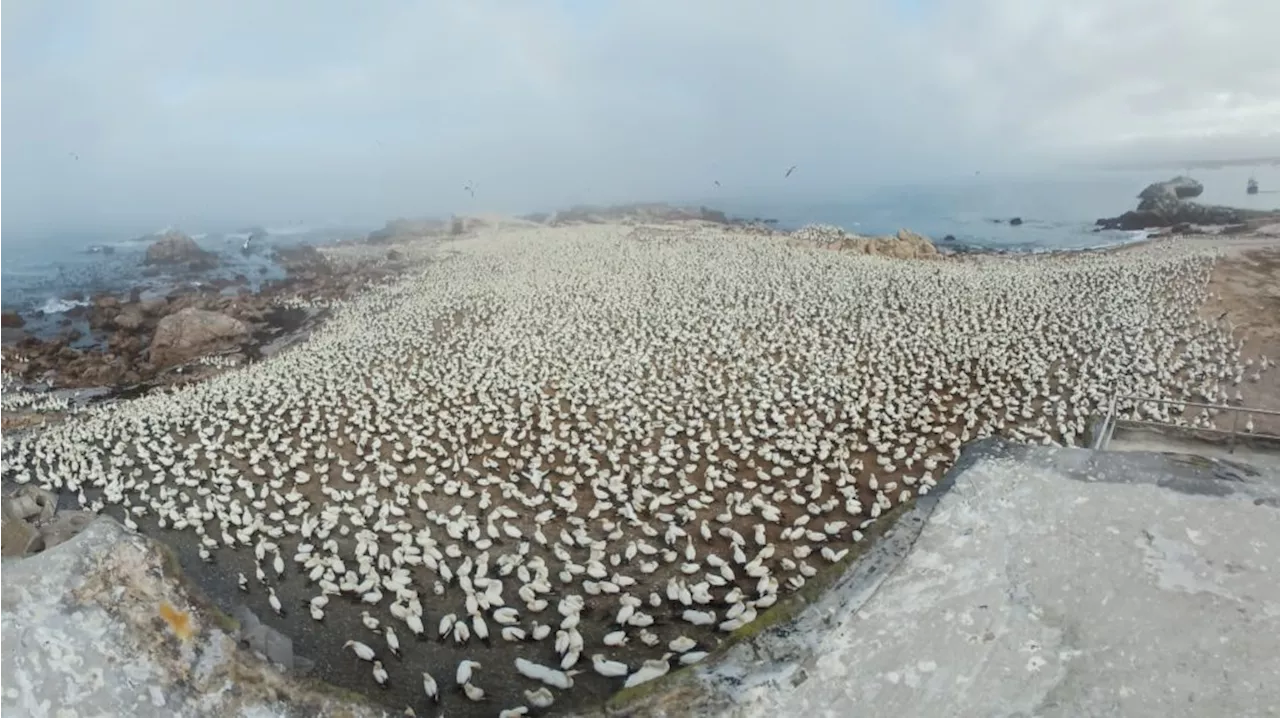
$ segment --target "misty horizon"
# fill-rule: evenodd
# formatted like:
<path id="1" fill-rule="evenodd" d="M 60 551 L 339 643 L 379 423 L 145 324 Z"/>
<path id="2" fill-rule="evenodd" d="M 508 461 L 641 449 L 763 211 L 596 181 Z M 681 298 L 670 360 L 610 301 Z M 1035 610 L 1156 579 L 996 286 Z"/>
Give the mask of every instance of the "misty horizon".
<path id="1" fill-rule="evenodd" d="M 973 176 L 1045 176 L 1111 165 L 1230 159 L 1280 155 L 1280 55 L 1264 50 L 1280 6 L 1243 1 L 1164 4 L 1148 0 L 1099 1 L 1037 7 L 1017 0 L 902 0 L 844 3 L 620 3 L 605 7 L 578 0 L 517 4 L 495 0 L 459 6 L 370 2 L 356 16 L 337 3 L 224 3 L 198 9 L 156 1 L 7 2 L 3 7 L 4 153 L 3 229 L 13 238 L 59 232 L 141 232 L 165 226 L 200 229 L 302 223 L 374 227 L 391 218 L 547 211 L 578 205 L 655 201 L 714 204 L 715 199 L 831 198 L 873 186 L 955 182 Z"/>

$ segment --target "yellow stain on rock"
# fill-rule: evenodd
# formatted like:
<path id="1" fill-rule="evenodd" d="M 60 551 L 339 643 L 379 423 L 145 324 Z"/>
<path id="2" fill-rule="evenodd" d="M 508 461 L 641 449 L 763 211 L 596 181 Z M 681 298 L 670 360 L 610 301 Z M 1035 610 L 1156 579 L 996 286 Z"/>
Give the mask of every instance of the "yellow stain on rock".
<path id="1" fill-rule="evenodd" d="M 193 623 L 189 614 L 174 607 L 169 602 L 162 602 L 159 609 L 159 615 L 170 627 L 176 636 L 185 641 L 191 638 L 194 633 Z"/>

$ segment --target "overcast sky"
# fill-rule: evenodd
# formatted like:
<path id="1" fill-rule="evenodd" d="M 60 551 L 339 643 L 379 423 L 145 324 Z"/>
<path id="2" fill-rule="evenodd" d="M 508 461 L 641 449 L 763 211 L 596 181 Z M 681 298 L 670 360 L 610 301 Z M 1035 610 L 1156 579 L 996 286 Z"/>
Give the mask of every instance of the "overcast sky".
<path id="1" fill-rule="evenodd" d="M 584 202 L 708 197 L 714 179 L 739 197 L 808 192 L 828 195 L 877 181 L 906 182 L 987 171 L 1046 171 L 1065 162 L 1280 152 L 1280 52 L 1274 50 L 1280 3 L 1273 0 L 578 0 L 377 1 L 323 0 L 6 0 L 3 4 L 3 222 L 5 234 L 80 229 L 246 222 L 379 222 L 386 217 L 474 211 L 525 211 Z M 780 176 L 793 163 L 801 167 L 786 183 Z M 461 188 L 470 181 L 478 187 L 474 201 Z"/>

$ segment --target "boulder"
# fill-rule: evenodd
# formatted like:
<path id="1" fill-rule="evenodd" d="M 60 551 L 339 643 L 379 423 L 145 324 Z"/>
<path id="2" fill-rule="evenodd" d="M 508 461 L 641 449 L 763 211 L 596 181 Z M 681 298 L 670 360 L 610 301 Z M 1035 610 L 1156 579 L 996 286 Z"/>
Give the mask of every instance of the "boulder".
<path id="1" fill-rule="evenodd" d="M 168 299 L 161 297 L 158 297 L 140 301 L 138 308 L 144 315 L 151 316 L 160 316 L 164 314 L 168 307 Z"/>
<path id="2" fill-rule="evenodd" d="M 129 331 L 135 331 L 142 327 L 144 323 L 144 318 L 141 312 L 136 309 L 131 308 L 116 315 L 113 320 L 114 324 L 122 330 Z"/>
<path id="3" fill-rule="evenodd" d="M 1154 183 L 1145 188 L 1138 196 L 1141 201 L 1159 201 L 1167 197 L 1180 200 L 1197 197 L 1203 193 L 1203 185 L 1195 179 L 1185 176 L 1177 176 L 1169 180 Z"/>
<path id="4" fill-rule="evenodd" d="M 370 233 L 365 241 L 370 244 L 383 244 L 395 241 L 403 241 L 437 235 L 443 232 L 446 225 L 442 220 L 432 219 L 411 219 L 399 218 L 388 221 L 383 228 Z"/>
<path id="5" fill-rule="evenodd" d="M 1196 180 L 1182 175 L 1171 179 L 1149 185 L 1138 195 L 1139 203 L 1136 209 L 1115 217 L 1098 219 L 1095 225 L 1103 229 L 1115 229 L 1128 231 L 1168 227 L 1176 225 L 1225 225 L 1241 223 L 1248 220 L 1273 214 L 1265 211 L 1240 209 L 1215 205 L 1205 205 L 1189 201 L 1186 198 L 1200 196 L 1204 187 Z"/>
<path id="6" fill-rule="evenodd" d="M 39 525 L 52 519 L 55 515 L 57 504 L 56 496 L 51 492 L 29 484 L 19 487 L 13 494 L 0 499 L 0 520 L 2 536 L 0 543 L 0 552 L 5 557 L 19 557 L 41 549 L 42 537 Z"/>
<path id="7" fill-rule="evenodd" d="M 1014 217 L 1009 220 L 1009 224 L 1012 226 L 1019 226 L 1023 224 L 1023 221 L 1021 217 Z"/>
<path id="8" fill-rule="evenodd" d="M 13 311 L 5 311 L 0 314 L 0 327 L 9 328 L 21 328 L 25 325 L 25 321 L 20 315 Z"/>
<path id="9" fill-rule="evenodd" d="M 277 249 L 274 254 L 275 259 L 289 275 L 310 274 L 326 274 L 332 271 L 332 265 L 328 258 L 315 247 L 310 245 L 296 245 L 296 246 Z"/>
<path id="10" fill-rule="evenodd" d="M 144 265 L 169 265 L 188 264 L 194 267 L 216 266 L 216 255 L 201 249 L 193 239 L 179 232 L 169 231 L 162 235 L 147 248 Z"/>
<path id="11" fill-rule="evenodd" d="M 183 577 L 172 554 L 159 543 L 125 529 L 111 518 L 98 518 L 68 542 L 29 557 L 4 561 L 2 643 L 23 649 L 3 651 L 4 713 L 20 715 L 122 715 L 144 718 L 181 715 L 196 718 L 223 716 L 348 716 L 362 718 L 387 714 L 360 698 L 284 672 L 238 646 L 235 621 L 220 612 Z"/>
<path id="12" fill-rule="evenodd" d="M 904 259 L 936 258 L 940 254 L 934 244 L 927 238 L 917 233 L 904 229 L 891 236 L 881 237 L 868 237 L 850 234 L 842 228 L 828 225 L 807 225 L 791 234 L 796 239 L 817 244 L 824 248 Z"/>
<path id="13" fill-rule="evenodd" d="M 246 323 L 225 314 L 189 307 L 162 318 L 156 328 L 149 350 L 151 363 L 159 367 L 169 366 L 187 361 L 211 351 L 238 345 L 249 336 L 250 328 Z"/>

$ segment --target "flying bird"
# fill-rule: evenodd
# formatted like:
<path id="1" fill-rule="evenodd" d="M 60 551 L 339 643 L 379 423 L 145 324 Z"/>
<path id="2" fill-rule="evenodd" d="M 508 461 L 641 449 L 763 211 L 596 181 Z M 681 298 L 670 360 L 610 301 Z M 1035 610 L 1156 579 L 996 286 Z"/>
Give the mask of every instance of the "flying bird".
<path id="1" fill-rule="evenodd" d="M 475 186 L 473 182 L 468 181 L 466 185 L 462 188 L 469 193 L 473 199 L 475 195 Z"/>
<path id="2" fill-rule="evenodd" d="M 713 183 L 715 187 L 719 188 L 721 185 L 721 184 L 718 180 L 714 180 Z"/>
<path id="3" fill-rule="evenodd" d="M 790 177 L 793 172 L 797 169 L 797 165 L 792 165 L 788 169 L 784 175 L 784 179 Z"/>

